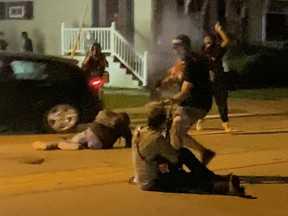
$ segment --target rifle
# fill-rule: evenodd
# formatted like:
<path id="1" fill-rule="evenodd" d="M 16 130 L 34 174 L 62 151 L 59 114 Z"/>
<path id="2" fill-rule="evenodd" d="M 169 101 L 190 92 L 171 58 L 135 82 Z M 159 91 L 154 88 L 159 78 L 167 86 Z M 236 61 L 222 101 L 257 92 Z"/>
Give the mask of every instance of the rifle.
<path id="1" fill-rule="evenodd" d="M 166 122 L 166 126 L 165 137 L 170 144 L 170 130 L 172 125 L 173 119 L 172 110 L 173 112 L 173 102 L 171 101 L 170 107 L 168 111 Z"/>

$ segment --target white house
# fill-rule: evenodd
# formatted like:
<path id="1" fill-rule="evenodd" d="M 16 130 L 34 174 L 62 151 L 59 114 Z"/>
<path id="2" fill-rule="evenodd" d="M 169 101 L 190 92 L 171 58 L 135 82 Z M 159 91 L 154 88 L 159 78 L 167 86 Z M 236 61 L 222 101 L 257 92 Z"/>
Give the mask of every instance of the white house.
<path id="1" fill-rule="evenodd" d="M 152 83 L 161 76 L 172 65 L 174 58 L 170 48 L 171 39 L 182 32 L 190 36 L 195 45 L 199 44 L 204 33 L 209 30 L 218 19 L 225 25 L 228 32 L 240 41 L 251 43 L 260 43 L 284 41 L 288 39 L 288 0 L 29 0 L 0 0 L 0 30 L 4 32 L 9 45 L 9 50 L 20 50 L 22 43 L 20 35 L 22 31 L 27 31 L 29 36 L 33 41 L 35 52 L 56 55 L 61 55 L 62 50 L 61 33 L 61 27 L 64 22 L 66 27 L 76 29 L 82 28 L 94 28 L 111 27 L 112 22 L 116 23 L 116 29 L 132 47 L 136 53 L 144 56 L 145 51 L 148 51 L 147 64 L 147 84 Z M 112 68 L 116 74 L 113 79 L 125 80 L 120 78 L 116 68 Z M 142 80 L 139 84 L 123 84 L 127 87 L 132 87 L 143 84 Z M 134 81 L 139 79 L 137 75 L 132 75 Z M 114 63 L 114 58 L 109 60 Z"/>

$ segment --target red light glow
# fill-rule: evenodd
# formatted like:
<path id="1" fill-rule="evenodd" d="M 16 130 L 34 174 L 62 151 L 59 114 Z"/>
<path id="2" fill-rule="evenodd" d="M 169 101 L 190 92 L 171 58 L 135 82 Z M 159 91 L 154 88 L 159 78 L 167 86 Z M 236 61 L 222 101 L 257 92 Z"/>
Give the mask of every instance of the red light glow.
<path id="1" fill-rule="evenodd" d="M 98 88 L 102 86 L 103 86 L 104 83 L 102 79 L 98 77 L 95 78 L 91 80 L 90 81 L 90 86 Z"/>

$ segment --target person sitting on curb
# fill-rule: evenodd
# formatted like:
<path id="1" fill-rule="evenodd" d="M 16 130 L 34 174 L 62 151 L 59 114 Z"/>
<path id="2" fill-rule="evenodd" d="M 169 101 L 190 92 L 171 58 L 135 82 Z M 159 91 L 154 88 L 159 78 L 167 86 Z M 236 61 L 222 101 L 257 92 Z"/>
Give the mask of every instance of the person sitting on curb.
<path id="1" fill-rule="evenodd" d="M 90 149 L 111 149 L 117 140 L 119 138 L 123 137 L 125 140 L 125 148 L 131 148 L 131 144 L 132 134 L 130 127 L 130 119 L 129 115 L 125 112 L 121 112 L 117 113 L 107 110 L 100 111 L 91 125 L 91 126 L 82 132 L 75 135 L 69 140 L 64 140 L 57 142 L 41 142 L 37 141 L 33 143 L 33 148 L 39 150 L 65 149 L 70 150 L 87 148 Z"/>
<path id="2" fill-rule="evenodd" d="M 240 182 L 239 177 L 231 174 L 227 175 L 217 175 L 200 162 L 188 148 L 183 147 L 177 150 L 171 145 L 163 135 L 163 131 L 166 125 L 166 111 L 164 107 L 154 107 L 151 111 L 148 118 L 148 125 L 143 127 L 136 128 L 132 140 L 132 160 L 134 169 L 135 177 L 130 179 L 129 182 L 139 185 L 142 190 L 151 191 L 186 193 L 208 193 L 244 196 L 244 188 L 240 186 Z M 189 170 L 188 172 L 183 169 L 184 164 Z"/>

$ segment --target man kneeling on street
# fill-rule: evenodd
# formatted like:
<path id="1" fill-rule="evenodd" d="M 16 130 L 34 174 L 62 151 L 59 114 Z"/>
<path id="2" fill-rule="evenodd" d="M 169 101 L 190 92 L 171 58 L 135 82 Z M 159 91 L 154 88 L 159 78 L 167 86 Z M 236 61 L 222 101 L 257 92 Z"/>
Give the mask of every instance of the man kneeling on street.
<path id="1" fill-rule="evenodd" d="M 70 150 L 77 149 L 111 149 L 117 140 L 122 137 L 125 139 L 125 148 L 131 148 L 131 144 L 132 134 L 130 127 L 130 119 L 129 115 L 125 112 L 116 113 L 108 110 L 100 111 L 91 125 L 91 126 L 82 132 L 75 135 L 69 140 L 64 140 L 53 142 L 41 142 L 37 141 L 33 143 L 33 148 L 41 150 L 64 149 Z"/>
<path id="2" fill-rule="evenodd" d="M 130 183 L 137 183 L 143 190 L 154 191 L 188 193 L 205 193 L 224 194 L 241 196 L 244 195 L 244 188 L 240 187 L 240 182 L 239 177 L 231 174 L 222 176 L 215 174 L 199 161 L 189 149 L 184 147 L 177 150 L 171 145 L 163 135 L 163 130 L 165 129 L 166 117 L 166 111 L 164 107 L 154 107 L 148 117 L 148 126 L 136 128 L 132 140 L 132 159 L 135 173 L 135 177 L 130 179 Z M 190 171 L 185 171 L 184 164 L 189 170 Z"/>

